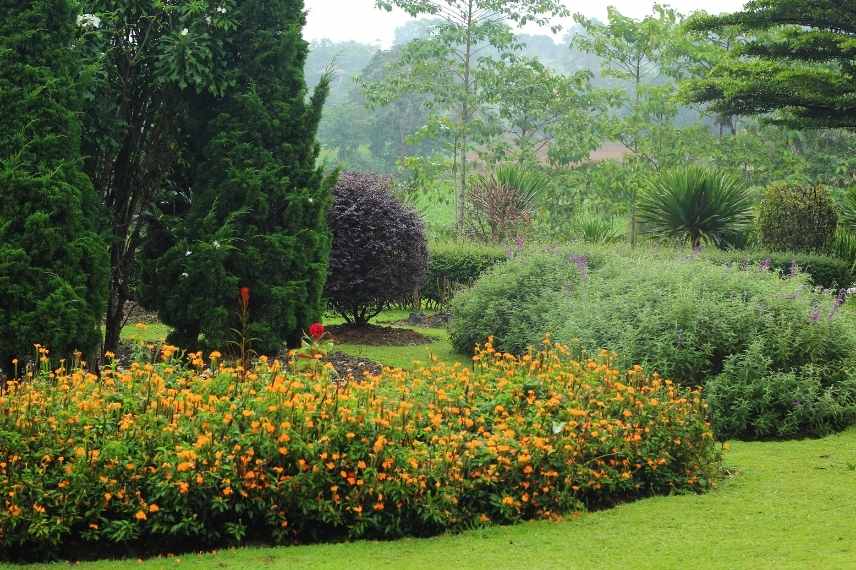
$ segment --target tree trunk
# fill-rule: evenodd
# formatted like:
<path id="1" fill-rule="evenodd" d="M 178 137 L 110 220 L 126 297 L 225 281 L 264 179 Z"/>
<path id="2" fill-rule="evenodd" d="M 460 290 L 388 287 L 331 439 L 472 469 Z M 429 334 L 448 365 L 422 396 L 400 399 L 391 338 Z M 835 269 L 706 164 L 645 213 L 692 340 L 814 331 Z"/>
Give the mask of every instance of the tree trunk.
<path id="1" fill-rule="evenodd" d="M 114 228 L 113 242 L 111 246 L 111 273 L 105 329 L 105 336 L 103 348 L 104 353 L 109 352 L 116 353 L 125 319 L 125 306 L 130 296 L 129 283 L 128 259 L 123 245 L 126 237 L 122 235 L 122 228 Z"/>

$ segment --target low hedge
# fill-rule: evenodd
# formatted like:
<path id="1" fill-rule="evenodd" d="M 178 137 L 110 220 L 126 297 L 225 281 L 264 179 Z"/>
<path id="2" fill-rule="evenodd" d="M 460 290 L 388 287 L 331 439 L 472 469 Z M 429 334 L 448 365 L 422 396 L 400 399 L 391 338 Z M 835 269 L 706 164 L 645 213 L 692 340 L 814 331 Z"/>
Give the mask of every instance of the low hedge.
<path id="1" fill-rule="evenodd" d="M 753 250 L 715 251 L 711 250 L 704 253 L 702 257 L 714 263 L 723 264 L 733 264 L 741 267 L 760 266 L 764 264 L 770 264 L 770 269 L 784 276 L 792 274 L 794 263 L 800 271 L 808 275 L 814 284 L 827 289 L 840 288 L 850 288 L 856 281 L 856 275 L 854 275 L 852 263 L 839 258 L 821 255 L 789 252 L 775 252 L 760 250 Z"/>
<path id="2" fill-rule="evenodd" d="M 487 346 L 477 352 L 473 368 L 439 364 L 412 373 L 391 370 L 359 382 L 335 384 L 324 366 L 263 361 L 247 373 L 203 362 L 201 355 L 191 355 L 191 364 L 179 363 L 168 346 L 160 364 L 135 363 L 126 371 L 107 367 L 100 378 L 80 370 L 41 373 L 20 383 L 10 382 L 0 399 L 0 558 L 74 556 L 76 552 L 213 547 L 259 540 L 280 543 L 307 542 L 325 539 L 425 535 L 486 524 L 545 518 L 653 495 L 704 491 L 714 485 L 720 462 L 699 392 L 681 388 L 636 368 L 621 370 L 613 367 L 614 355 L 604 354 L 587 361 L 572 357 L 566 347 L 550 346 L 517 359 Z"/>
<path id="3" fill-rule="evenodd" d="M 430 258 L 427 276 L 420 292 L 422 300 L 432 303 L 439 308 L 447 307 L 455 293 L 470 286 L 485 272 L 508 259 L 508 253 L 501 247 L 470 242 L 451 241 L 433 243 L 429 245 Z"/>

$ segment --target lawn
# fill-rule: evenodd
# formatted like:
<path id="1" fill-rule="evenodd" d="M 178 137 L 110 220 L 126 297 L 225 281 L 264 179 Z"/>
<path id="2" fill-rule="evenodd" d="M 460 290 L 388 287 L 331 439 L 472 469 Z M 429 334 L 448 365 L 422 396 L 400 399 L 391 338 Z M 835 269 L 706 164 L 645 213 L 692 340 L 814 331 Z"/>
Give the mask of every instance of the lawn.
<path id="1" fill-rule="evenodd" d="M 856 567 L 856 428 L 845 433 L 820 440 L 767 443 L 734 443 L 725 463 L 734 471 L 718 490 L 707 495 L 654 498 L 561 522 L 538 522 L 428 539 L 274 548 L 249 548 L 145 561 L 83 563 L 74 567 L 83 570 L 185 568 L 260 568 L 279 569 L 346 568 L 350 569 L 454 567 L 461 569 L 536 568 L 742 568 L 763 569 L 816 568 L 833 569 Z M 57 569 L 64 565 L 42 565 L 27 567 Z M 6 565 L 3 570 L 22 567 Z"/>

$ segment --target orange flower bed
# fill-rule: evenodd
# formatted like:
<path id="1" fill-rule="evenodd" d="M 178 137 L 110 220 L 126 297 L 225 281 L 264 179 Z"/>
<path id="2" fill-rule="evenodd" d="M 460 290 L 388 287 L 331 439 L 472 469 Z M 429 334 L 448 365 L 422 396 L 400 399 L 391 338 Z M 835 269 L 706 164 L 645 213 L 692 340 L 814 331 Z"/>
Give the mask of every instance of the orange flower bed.
<path id="1" fill-rule="evenodd" d="M 160 363 L 135 363 L 129 370 L 107 369 L 99 377 L 81 370 L 47 370 L 8 385 L 0 397 L 0 553 L 9 559 L 76 545 L 148 546 L 161 545 L 221 546 L 253 539 L 284 543 L 342 537 L 387 537 L 430 534 L 484 524 L 556 517 L 650 495 L 704 491 L 712 486 L 719 469 L 719 452 L 705 418 L 705 405 L 699 392 L 683 389 L 639 369 L 614 370 L 609 353 L 580 362 L 565 347 L 547 342 L 544 348 L 518 358 L 483 347 L 476 354 L 472 368 L 440 363 L 412 372 L 391 369 L 360 382 L 333 383 L 328 369 L 316 361 L 261 361 L 248 372 L 205 361 L 199 353 L 181 360 L 173 347 L 164 348 Z"/>

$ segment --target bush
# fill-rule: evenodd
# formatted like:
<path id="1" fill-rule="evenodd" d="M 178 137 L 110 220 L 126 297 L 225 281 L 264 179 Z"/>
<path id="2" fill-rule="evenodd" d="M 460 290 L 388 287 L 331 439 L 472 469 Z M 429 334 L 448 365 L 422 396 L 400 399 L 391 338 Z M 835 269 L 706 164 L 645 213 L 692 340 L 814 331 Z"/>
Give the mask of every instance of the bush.
<path id="1" fill-rule="evenodd" d="M 784 277 L 789 277 L 795 268 L 809 276 L 813 284 L 827 289 L 848 288 L 854 283 L 856 276 L 853 271 L 852 263 L 840 258 L 807 253 L 781 252 L 773 252 L 761 250 L 751 250 L 747 251 L 705 251 L 701 257 L 714 263 L 725 265 L 734 265 L 741 268 L 758 267 L 769 265 L 770 269 Z"/>
<path id="2" fill-rule="evenodd" d="M 453 295 L 460 290 L 471 286 L 485 272 L 508 259 L 508 253 L 500 247 L 467 242 L 450 242 L 431 243 L 429 249 L 430 257 L 426 279 L 420 293 L 421 299 L 441 308 L 448 307 Z"/>
<path id="3" fill-rule="evenodd" d="M 14 359 L 20 359 L 19 370 L 33 354 L 33 344 L 50 345 L 57 355 L 70 357 L 77 348 L 94 357 L 101 338 L 100 326 L 106 309 L 106 288 L 109 271 L 108 245 L 99 237 L 97 197 L 91 183 L 81 170 L 80 133 L 81 87 L 75 82 L 81 71 L 71 48 L 76 34 L 75 15 L 70 2 L 5 2 L 0 27 L 0 187 L 3 197 L 0 206 L 0 376 L 15 373 Z"/>
<path id="4" fill-rule="evenodd" d="M 536 337 L 538 343 L 546 329 L 544 318 L 555 300 L 550 296 L 574 288 L 581 278 L 581 273 L 588 270 L 588 259 L 582 255 L 573 259 L 568 255 L 527 252 L 518 259 L 498 266 L 484 275 L 473 288 L 462 292 L 455 297 L 452 303 L 452 319 L 449 330 L 453 346 L 460 352 L 471 352 L 476 345 L 492 336 L 498 350 L 519 354 L 523 353 Z"/>
<path id="5" fill-rule="evenodd" d="M 837 398 L 827 409 L 845 409 L 850 405 L 845 387 L 856 361 L 856 327 L 842 315 L 839 301 L 814 290 L 802 274 L 785 279 L 765 268 L 752 266 L 744 270 L 712 264 L 691 258 L 667 258 L 642 252 L 637 258 L 615 256 L 602 263 L 595 263 L 585 279 L 578 279 L 568 288 L 561 257 L 513 260 L 488 274 L 454 301 L 453 341 L 458 349 L 466 349 L 468 343 L 494 334 L 501 345 L 517 352 L 537 343 L 545 333 L 592 353 L 604 347 L 618 352 L 620 367 L 639 364 L 689 386 L 702 386 L 721 374 L 734 376 L 726 366 L 746 356 L 755 345 L 769 361 L 769 372 L 754 379 L 760 382 L 790 374 L 816 378 L 824 390 L 809 392 L 821 399 Z M 744 424 L 739 433 L 732 430 L 729 406 L 713 406 L 714 422 L 727 436 L 758 437 L 762 431 L 756 425 Z M 783 423 L 780 435 L 795 436 L 820 432 L 824 421 Z M 793 411 L 795 398 L 788 409 L 772 405 L 763 412 L 784 419 Z M 802 405 L 822 405 L 820 401 L 799 400 Z"/>
<path id="6" fill-rule="evenodd" d="M 654 178 L 640 196 L 638 204 L 638 218 L 644 232 L 657 238 L 675 240 L 689 244 L 695 248 L 700 247 L 703 241 L 721 248 L 728 248 L 741 241 L 745 233 L 752 225 L 752 199 L 745 187 L 735 179 L 725 174 L 704 168 L 692 166 L 663 173 Z"/>
<path id="7" fill-rule="evenodd" d="M 333 234 L 333 245 L 326 291 L 329 305 L 351 323 L 362 325 L 385 309 L 389 303 L 403 299 L 418 290 L 423 285 L 428 263 L 428 253 L 422 222 L 416 213 L 402 205 L 390 192 L 390 179 L 367 174 L 343 173 L 333 192 L 334 200 L 328 215 L 328 222 Z"/>
<path id="8" fill-rule="evenodd" d="M 744 352 L 727 359 L 723 372 L 708 382 L 704 395 L 710 404 L 715 432 L 722 438 L 739 437 L 763 438 L 807 435 L 822 436 L 856 423 L 856 375 L 851 371 L 839 382 L 831 382 L 821 365 L 812 364 L 785 372 L 773 370 L 767 347 L 763 341 L 756 341 Z"/>
<path id="9" fill-rule="evenodd" d="M 566 347 L 557 346 L 519 358 L 499 354 L 490 346 L 479 352 L 473 369 L 439 363 L 412 373 L 389 371 L 363 382 L 333 383 L 323 367 L 296 369 L 292 363 L 262 361 L 245 377 L 229 367 L 207 366 L 197 354 L 185 368 L 166 346 L 163 363 L 136 362 L 126 372 L 109 366 L 101 378 L 82 372 L 43 373 L 22 383 L 14 383 L 0 399 L 0 558 L 46 557 L 109 549 L 127 554 L 141 548 L 192 549 L 260 541 L 290 543 L 342 538 L 420 536 L 492 523 L 502 524 L 604 507 L 645 496 L 704 491 L 714 485 L 719 469 L 718 451 L 705 420 L 705 408 L 699 392 L 684 390 L 638 369 L 615 370 L 606 354 L 588 362 L 570 358 Z"/>
<path id="10" fill-rule="evenodd" d="M 762 244 L 770 249 L 782 251 L 787 250 L 810 252 L 826 252 L 836 231 L 838 218 L 837 209 L 827 189 L 821 186 L 800 186 L 781 183 L 768 188 L 762 201 L 759 213 L 759 222 Z"/>

